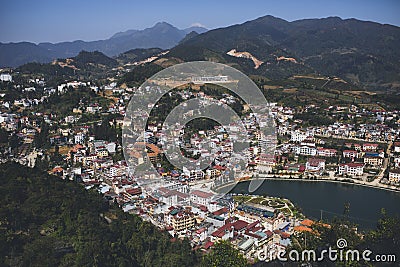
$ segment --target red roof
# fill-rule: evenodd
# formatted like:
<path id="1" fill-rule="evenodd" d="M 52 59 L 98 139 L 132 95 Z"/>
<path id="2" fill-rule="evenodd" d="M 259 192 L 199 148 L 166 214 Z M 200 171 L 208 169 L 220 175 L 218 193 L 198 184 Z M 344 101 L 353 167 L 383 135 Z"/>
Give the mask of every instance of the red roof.
<path id="1" fill-rule="evenodd" d="M 305 166 L 304 165 L 300 165 L 299 169 L 297 170 L 300 172 L 304 172 L 305 170 Z"/>
<path id="2" fill-rule="evenodd" d="M 314 158 L 309 158 L 308 160 L 308 164 L 311 166 L 318 167 L 320 162 L 325 162 L 325 160 L 324 159 Z"/>
<path id="3" fill-rule="evenodd" d="M 211 193 L 198 190 L 195 190 L 190 193 L 193 195 L 195 195 L 202 198 L 209 198 L 213 196 L 214 194 Z"/>
<path id="4" fill-rule="evenodd" d="M 213 212 L 212 214 L 218 216 L 220 215 L 228 212 L 228 208 L 226 207 L 224 207 L 218 210 Z"/>
<path id="5" fill-rule="evenodd" d="M 208 211 L 208 208 L 207 207 L 203 205 L 199 205 L 199 209 L 204 212 Z"/>
<path id="6" fill-rule="evenodd" d="M 227 169 L 224 167 L 219 165 L 215 165 L 213 168 L 221 171 Z"/>
<path id="7" fill-rule="evenodd" d="M 201 228 L 197 230 L 196 231 L 197 234 L 199 234 L 205 231 L 207 229 L 204 227 L 202 228 Z"/>
<path id="8" fill-rule="evenodd" d="M 273 232 L 269 230 L 268 230 L 264 232 L 267 236 L 268 237 L 269 237 L 273 235 Z"/>
<path id="9" fill-rule="evenodd" d="M 229 223 L 227 224 L 226 224 L 222 226 L 212 233 L 212 236 L 221 238 L 225 235 L 225 231 L 231 229 L 232 225 L 233 224 Z"/>
<path id="10" fill-rule="evenodd" d="M 134 188 L 130 189 L 127 189 L 126 192 L 132 195 L 138 195 L 142 193 L 142 192 L 141 188 Z"/>
<path id="11" fill-rule="evenodd" d="M 237 220 L 237 221 L 233 223 L 233 225 L 235 229 L 236 230 L 240 230 L 247 227 L 248 223 L 244 221 L 240 220 Z"/>
<path id="12" fill-rule="evenodd" d="M 247 229 L 251 229 L 255 227 L 259 222 L 258 220 L 252 223 L 247 226 Z"/>
<path id="13" fill-rule="evenodd" d="M 206 242 L 208 243 L 205 243 L 203 247 L 205 248 L 203 249 L 208 249 L 212 246 L 213 246 L 214 243 L 210 241 Z"/>

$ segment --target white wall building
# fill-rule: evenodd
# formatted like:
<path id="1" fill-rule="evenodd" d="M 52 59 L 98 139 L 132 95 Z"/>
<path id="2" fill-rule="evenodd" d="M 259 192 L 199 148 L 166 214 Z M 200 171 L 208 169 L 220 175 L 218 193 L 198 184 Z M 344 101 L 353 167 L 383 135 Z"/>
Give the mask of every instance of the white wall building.
<path id="1" fill-rule="evenodd" d="M 12 80 L 12 76 L 10 74 L 6 73 L 2 73 L 1 75 L 0 73 L 0 80 L 4 82 L 11 82 Z"/>
<path id="2" fill-rule="evenodd" d="M 208 203 L 211 202 L 211 198 L 215 195 L 211 193 L 198 190 L 195 190 L 190 193 L 190 198 L 191 202 L 197 204 L 207 206 Z"/>
<path id="3" fill-rule="evenodd" d="M 344 175 L 346 174 L 352 176 L 359 176 L 363 175 L 364 168 L 364 164 L 362 163 L 341 163 L 343 164 L 339 164 L 339 168 L 338 171 L 339 175 Z"/>

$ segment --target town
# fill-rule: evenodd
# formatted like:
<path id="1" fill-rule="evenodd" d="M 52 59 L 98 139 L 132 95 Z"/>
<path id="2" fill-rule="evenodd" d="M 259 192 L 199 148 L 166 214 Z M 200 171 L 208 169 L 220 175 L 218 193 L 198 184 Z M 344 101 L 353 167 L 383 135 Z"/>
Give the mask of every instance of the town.
<path id="1" fill-rule="evenodd" d="M 144 139 L 138 146 L 145 149 L 145 155 L 134 145 L 124 155 L 123 130 L 127 126 L 124 117 L 131 96 L 141 90 L 157 90 L 157 87 L 147 88 L 118 86 L 111 76 L 108 84 L 98 86 L 95 81 L 66 81 L 49 88 L 44 77 L 34 77 L 24 80 L 18 74 L 3 72 L 0 76 L 2 92 L 0 96 L 0 158 L 2 162 L 13 161 L 32 167 L 42 168 L 62 179 L 80 183 L 88 190 L 96 190 L 110 202 L 116 203 L 126 212 L 136 214 L 163 230 L 168 231 L 173 238 L 188 238 L 193 249 L 207 252 L 218 240 L 227 240 L 250 260 L 255 260 L 259 251 L 268 248 L 270 260 L 292 243 L 290 237 L 312 232 L 311 225 L 320 223 L 315 219 L 306 218 L 289 199 L 270 196 L 242 195 L 221 191 L 226 185 L 230 188 L 239 182 L 257 179 L 275 179 L 328 181 L 355 184 L 396 191 L 400 191 L 400 110 L 386 110 L 377 103 L 355 103 L 344 105 L 322 107 L 315 104 L 309 104 L 299 107 L 285 106 L 276 102 L 269 103 L 267 114 L 258 114 L 261 120 L 274 119 L 275 136 L 260 133 L 255 115 L 243 108 L 239 99 L 226 93 L 208 94 L 201 90 L 185 88 L 170 95 L 171 99 L 186 100 L 196 98 L 206 102 L 213 98 L 221 105 L 240 106 L 242 123 L 249 142 L 249 147 L 233 156 L 233 143 L 242 132 L 238 122 L 233 122 L 228 125 L 202 122 L 183 125 L 174 132 L 172 139 L 168 140 L 162 131 L 163 112 L 157 112 L 153 121 L 147 125 Z M 183 155 L 192 159 L 202 157 L 212 161 L 206 168 L 177 168 L 169 163 L 166 154 L 168 141 L 178 145 Z M 138 177 L 131 168 L 131 161 L 135 166 L 148 165 L 154 167 L 159 178 L 146 184 L 144 178 L 154 179 L 154 174 Z M 310 125 L 308 117 L 322 113 L 329 113 L 331 120 Z M 77 100 L 65 103 L 65 99 Z M 238 161 L 246 162 L 242 167 Z"/>

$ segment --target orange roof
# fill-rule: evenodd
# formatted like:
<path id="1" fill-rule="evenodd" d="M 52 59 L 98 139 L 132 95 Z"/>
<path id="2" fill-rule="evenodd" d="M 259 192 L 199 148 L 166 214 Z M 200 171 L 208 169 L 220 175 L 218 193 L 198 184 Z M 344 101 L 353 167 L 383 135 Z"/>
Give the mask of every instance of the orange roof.
<path id="1" fill-rule="evenodd" d="M 309 227 L 313 224 L 314 224 L 314 221 L 313 221 L 309 219 L 306 219 L 301 222 L 300 223 L 301 225 Z"/>
<path id="2" fill-rule="evenodd" d="M 304 226 L 295 226 L 294 229 L 294 231 L 301 232 L 312 232 L 312 229 L 308 227 Z"/>
<path id="3" fill-rule="evenodd" d="M 148 148 L 153 152 L 157 154 L 161 153 L 160 152 L 159 146 L 158 148 L 157 146 L 153 144 L 148 144 L 147 142 L 146 147 Z"/>
<path id="4" fill-rule="evenodd" d="M 52 169 L 53 174 L 54 173 L 55 173 L 63 171 L 63 168 L 58 166 Z"/>

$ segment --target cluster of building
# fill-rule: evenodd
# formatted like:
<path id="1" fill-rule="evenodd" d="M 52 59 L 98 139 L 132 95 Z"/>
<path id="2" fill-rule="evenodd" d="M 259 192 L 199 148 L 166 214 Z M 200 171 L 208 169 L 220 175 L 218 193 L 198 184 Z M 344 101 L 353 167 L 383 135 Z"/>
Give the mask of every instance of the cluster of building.
<path id="1" fill-rule="evenodd" d="M 118 203 L 125 212 L 134 213 L 167 231 L 175 238 L 188 238 L 194 249 L 208 251 L 218 240 L 228 240 L 249 259 L 256 258 L 256 252 L 266 248 L 275 255 L 291 244 L 291 236 L 296 233 L 311 232 L 312 221 L 289 216 L 272 207 L 248 203 L 240 204 L 234 201 L 231 196 L 220 197 L 212 189 L 229 181 L 260 175 L 321 176 L 362 177 L 368 172 L 378 170 L 380 182 L 398 186 L 400 182 L 400 156 L 399 127 L 388 127 L 386 121 L 399 126 L 399 115 L 398 111 L 370 110 L 352 105 L 348 107 L 328 107 L 329 112 L 340 115 L 346 112 L 349 117 L 374 117 L 377 123 L 356 125 L 336 122 L 331 125 L 302 127 L 302 122 L 294 119 L 297 110 L 271 103 L 266 115 L 249 113 L 238 122 L 190 133 L 188 138 L 181 138 L 185 133 L 185 125 L 175 125 L 177 130 L 167 137 L 161 130 L 163 125 L 148 124 L 142 141 L 133 144 L 127 153 L 128 159 L 122 160 L 122 145 L 119 141 L 101 140 L 94 138 L 91 126 L 80 122 L 84 115 L 97 115 L 102 118 L 111 114 L 118 115 L 108 122 L 118 129 L 126 124 L 122 117 L 125 113 L 127 104 L 133 91 L 138 92 L 139 88 L 118 88 L 114 82 L 99 88 L 88 82 L 68 81 L 54 88 L 46 88 L 44 79 L 33 79 L 29 87 L 22 88 L 25 93 L 42 91 L 42 95 L 36 98 L 22 97 L 13 101 L 0 98 L 0 125 L 10 136 L 14 134 L 22 141 L 16 148 L 0 149 L 1 158 L 16 160 L 33 168 L 37 160 L 46 158 L 55 147 L 59 148 L 63 163 L 49 168 L 50 172 L 63 178 L 82 182 L 87 189 L 96 189 L 109 201 Z M 46 114 L 35 111 L 35 107 L 42 104 L 53 94 L 61 94 L 83 87 L 88 88 L 98 94 L 112 96 L 113 101 L 106 106 L 94 101 L 80 101 L 66 116 L 58 117 L 53 111 Z M 206 169 L 185 167 L 169 169 L 163 166 L 163 154 L 171 143 L 178 145 L 192 158 L 200 156 L 212 162 Z M 140 183 L 141 177 L 134 176 L 130 166 L 152 163 L 163 181 L 146 185 Z M 50 149 L 35 149 L 35 140 L 45 128 L 43 124 L 51 127 L 46 138 Z M 176 92 L 185 100 L 195 97 L 207 101 L 210 97 L 201 92 L 183 90 Z M 270 123 L 271 116 L 276 124 L 276 132 L 281 142 L 278 147 L 275 133 L 263 133 L 258 126 Z M 248 148 L 238 152 L 234 150 L 234 143 L 244 138 L 250 142 Z M 220 105 L 236 103 L 235 97 L 223 94 L 218 100 Z M 0 80 L 9 83 L 13 82 L 11 75 L 1 73 Z M 337 141 L 340 146 L 327 143 L 328 139 Z M 210 77 L 201 77 L 193 80 L 202 82 Z M 159 90 L 156 88 L 141 88 L 145 90 Z M 141 111 L 137 111 L 137 115 L 146 115 Z M 24 116 L 26 110 L 32 111 Z"/>

